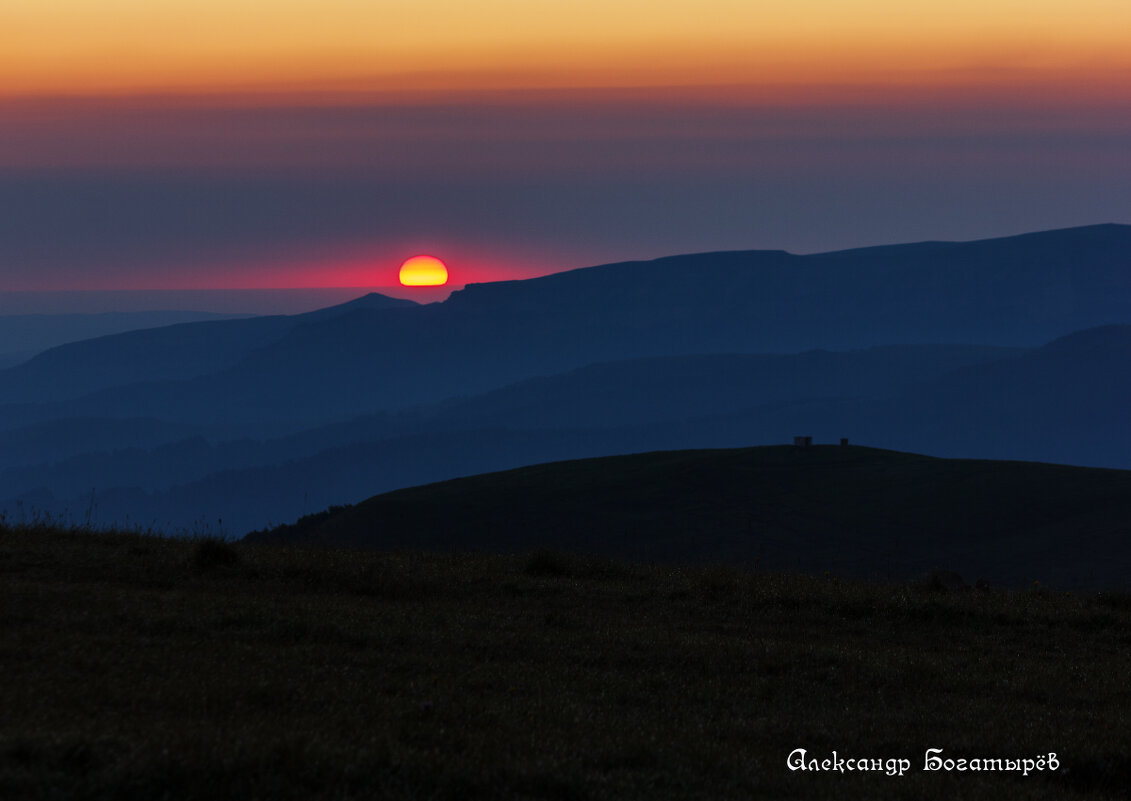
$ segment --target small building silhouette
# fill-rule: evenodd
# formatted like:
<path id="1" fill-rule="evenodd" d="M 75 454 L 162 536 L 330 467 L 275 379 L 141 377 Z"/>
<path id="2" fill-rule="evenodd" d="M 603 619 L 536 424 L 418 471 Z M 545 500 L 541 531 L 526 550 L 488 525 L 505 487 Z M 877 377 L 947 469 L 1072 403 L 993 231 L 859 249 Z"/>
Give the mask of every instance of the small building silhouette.
<path id="1" fill-rule="evenodd" d="M 840 438 L 840 445 L 843 446 L 847 446 L 849 443 L 849 439 L 845 437 L 841 437 L 843 438 Z"/>
<path id="2" fill-rule="evenodd" d="M 794 447 L 809 448 L 812 444 L 812 436 L 794 436 Z"/>

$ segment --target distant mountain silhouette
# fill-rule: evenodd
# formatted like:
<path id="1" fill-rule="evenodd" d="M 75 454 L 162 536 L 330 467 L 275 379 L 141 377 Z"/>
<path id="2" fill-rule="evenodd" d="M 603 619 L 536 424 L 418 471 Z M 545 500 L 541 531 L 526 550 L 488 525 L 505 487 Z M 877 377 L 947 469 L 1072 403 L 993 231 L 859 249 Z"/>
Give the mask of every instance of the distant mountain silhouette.
<path id="1" fill-rule="evenodd" d="M 0 403 L 39 403 L 73 399 L 102 389 L 145 381 L 159 381 L 191 378 L 220 370 L 237 362 L 255 350 L 277 339 L 296 325 L 362 310 L 415 307 L 414 302 L 373 293 L 348 303 L 300 315 L 283 315 L 164 324 L 154 328 L 145 326 L 162 318 L 156 312 L 114 316 L 120 322 L 135 318 L 139 324 L 122 333 L 108 334 L 52 348 L 25 363 L 0 373 Z"/>
<path id="2" fill-rule="evenodd" d="M 1131 255 L 1131 226 L 1104 225 L 966 243 L 925 243 L 800 256 L 775 251 L 712 253 L 586 268 L 534 279 L 471 285 L 441 303 L 413 307 L 383 299 L 379 308 L 336 307 L 328 313 L 209 324 L 85 343 L 49 352 L 21 367 L 1 374 L 0 400 L 43 402 L 103 391 L 43 412 L 9 408 L 8 416 L 23 424 L 51 416 L 149 417 L 156 414 L 181 422 L 231 427 L 274 423 L 291 429 L 488 390 L 535 375 L 548 375 L 604 361 L 689 354 L 794 352 L 816 348 L 845 349 L 894 344 L 961 343 L 1031 347 L 1087 326 L 1131 322 L 1131 290 L 1126 277 Z"/>
<path id="3" fill-rule="evenodd" d="M 532 313 L 565 318 L 583 316 L 587 324 L 630 337 L 637 348 L 689 352 L 722 352 L 745 350 L 791 352 L 814 348 L 856 348 L 882 344 L 956 342 L 1028 346 L 1083 328 L 1112 322 L 1131 322 L 1131 288 L 1126 269 L 1131 253 L 1131 226 L 1102 225 L 963 243 L 934 242 L 869 248 L 803 256 L 774 251 L 708 253 L 581 269 L 529 280 L 473 285 L 453 294 L 447 305 L 484 315 Z"/>
<path id="4" fill-rule="evenodd" d="M 581 269 L 535 279 L 468 286 L 445 302 L 423 305 L 373 295 L 309 314 L 181 325 L 106 337 L 58 347 L 0 375 L 0 447 L 0 505 L 10 509 L 18 498 L 55 511 L 91 508 L 91 489 L 106 523 L 126 515 L 180 525 L 214 515 L 234 532 L 397 487 L 555 459 L 656 450 L 786 442 L 798 433 L 936 455 L 1017 458 L 1119 467 L 1129 464 L 1127 323 L 1131 323 L 1131 226 L 1104 225 L 968 243 L 922 243 L 803 256 L 771 251 L 702 254 Z"/>
<path id="5" fill-rule="evenodd" d="M 50 348 L 72 342 L 134 330 L 164 326 L 187 322 L 214 321 L 253 316 L 246 314 L 224 314 L 207 312 L 172 310 L 133 312 L 30 314 L 0 315 L 0 368 L 16 365 Z"/>
<path id="6" fill-rule="evenodd" d="M 247 535 L 246 542 L 501 552 L 555 549 L 651 561 L 744 563 L 770 570 L 830 571 L 834 574 L 908 579 L 936 566 L 1002 585 L 1031 585 L 1034 580 L 1060 588 L 1127 587 L 1131 550 L 1131 472 L 1028 463 L 940 459 L 853 446 L 784 447 L 662 452 L 544 464 L 381 494 L 355 506 L 308 517 L 293 525 Z"/>

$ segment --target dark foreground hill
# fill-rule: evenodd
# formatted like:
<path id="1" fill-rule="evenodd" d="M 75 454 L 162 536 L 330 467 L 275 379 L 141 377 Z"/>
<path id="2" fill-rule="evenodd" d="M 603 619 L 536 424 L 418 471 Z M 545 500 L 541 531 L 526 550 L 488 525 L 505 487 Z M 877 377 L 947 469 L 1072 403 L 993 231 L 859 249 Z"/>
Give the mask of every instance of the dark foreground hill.
<path id="1" fill-rule="evenodd" d="M 555 463 L 454 480 L 380 495 L 358 505 L 304 518 L 294 525 L 247 535 L 248 542 L 290 543 L 499 552 L 548 548 L 649 561 L 746 563 L 764 568 L 904 579 L 932 568 L 948 569 L 998 585 L 1047 584 L 1063 589 L 1131 586 L 1131 472 L 1034 463 L 944 459 L 852 446 L 777 447 L 662 452 Z"/>
<path id="2" fill-rule="evenodd" d="M 1131 722 L 1127 714 L 1126 666 L 1131 655 L 1131 598 L 1126 594 L 1083 596 L 1047 592 L 950 592 L 717 568 L 642 567 L 541 553 L 517 558 L 265 547 L 0 526 L 0 671 L 0 797 L 7 799 L 183 799 L 187 801 L 359 799 L 661 801 L 696 799 L 1079 799 L 1123 799 L 1131 779 Z M 866 759 L 867 771 L 790 771 L 786 761 L 799 748 L 811 759 Z M 928 748 L 964 766 L 927 770 Z"/>

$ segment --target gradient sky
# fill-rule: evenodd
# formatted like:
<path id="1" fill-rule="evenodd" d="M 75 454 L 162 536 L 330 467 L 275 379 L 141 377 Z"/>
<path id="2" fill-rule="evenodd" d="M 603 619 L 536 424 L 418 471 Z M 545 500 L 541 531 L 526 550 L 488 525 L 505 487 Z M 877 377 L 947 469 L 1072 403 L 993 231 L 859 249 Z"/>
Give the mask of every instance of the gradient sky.
<path id="1" fill-rule="evenodd" d="M 966 239 L 1082 224 L 1131 221 L 1131 5 L 1124 0 L 930 0 L 916 3 L 870 0 L 643 2 L 303 0 L 243 1 L 4 0 L 0 19 L 0 290 L 378 286 L 394 283 L 399 262 L 415 252 L 433 252 L 447 260 L 454 284 L 528 275 L 616 260 L 731 248 L 784 248 L 801 252 L 919 239 Z"/>

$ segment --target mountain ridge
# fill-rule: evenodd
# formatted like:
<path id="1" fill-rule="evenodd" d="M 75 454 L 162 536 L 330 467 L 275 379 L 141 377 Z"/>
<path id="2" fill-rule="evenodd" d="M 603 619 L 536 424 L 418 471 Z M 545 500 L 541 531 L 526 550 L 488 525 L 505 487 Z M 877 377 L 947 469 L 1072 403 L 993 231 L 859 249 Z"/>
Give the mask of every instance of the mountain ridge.
<path id="1" fill-rule="evenodd" d="M 68 399 L 141 380 L 171 380 L 197 377 L 235 363 L 243 356 L 281 336 L 292 326 L 353 311 L 417 306 L 411 301 L 371 293 L 346 303 L 296 315 L 236 316 L 232 319 L 180 322 L 153 328 L 142 328 L 108 334 L 52 347 L 24 363 L 0 372 L 0 403 L 24 403 L 49 398 L 53 400 Z"/>
<path id="2" fill-rule="evenodd" d="M 0 373 L 0 429 L 11 448 L 0 460 L 0 498 L 10 504 L 36 497 L 67 513 L 92 508 L 90 487 L 98 488 L 101 509 L 165 519 L 196 507 L 239 526 L 302 512 L 296 497 L 321 506 L 348 501 L 408 479 L 424 481 L 559 458 L 650 450 L 783 442 L 796 432 L 942 456 L 1040 459 L 1073 464 L 1127 467 L 1130 359 L 1124 341 L 1131 314 L 1131 226 L 1104 225 L 964 243 L 918 243 L 809 255 L 770 251 L 717 252 L 586 268 L 534 279 L 475 286 L 445 302 L 420 305 L 371 295 L 306 315 L 211 324 L 79 343 L 37 361 L 39 387 L 13 380 L 33 367 Z M 98 452 L 120 433 L 123 453 Z"/>
<path id="3" fill-rule="evenodd" d="M 950 342 L 1030 348 L 1076 330 L 1110 323 L 1131 323 L 1131 226 L 1106 225 L 947 245 L 908 245 L 800 256 L 777 251 L 720 252 L 585 268 L 527 280 L 471 285 L 443 302 L 408 308 L 350 309 L 314 318 L 263 324 L 282 328 L 250 342 L 210 346 L 203 355 L 187 351 L 174 360 L 181 370 L 180 385 L 156 386 L 177 376 L 119 376 L 117 390 L 105 369 L 96 371 L 100 389 L 97 410 L 73 410 L 66 413 L 129 416 L 152 414 L 154 406 L 178 410 L 176 422 L 202 424 L 247 424 L 250 413 L 279 425 L 314 425 L 370 412 L 439 401 L 455 395 L 480 393 L 534 375 L 561 372 L 602 361 L 700 353 L 792 353 L 817 348 L 855 349 L 878 345 Z M 73 396 L 83 384 L 74 373 L 118 358 L 110 353 L 55 372 L 53 380 Z M 190 383 L 184 372 L 197 365 Z"/>

